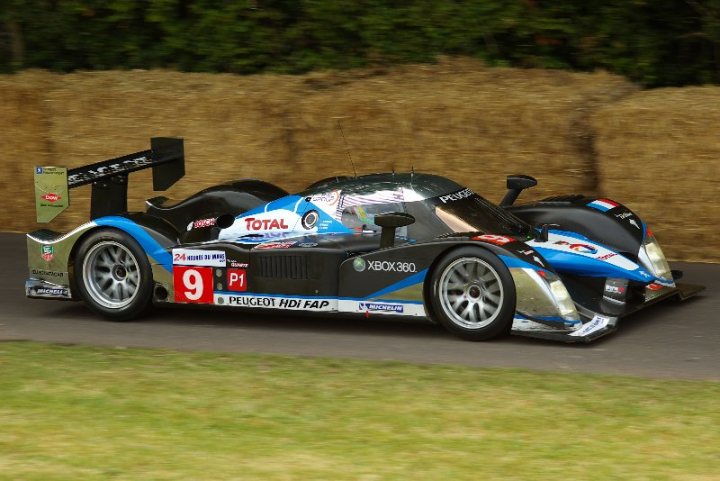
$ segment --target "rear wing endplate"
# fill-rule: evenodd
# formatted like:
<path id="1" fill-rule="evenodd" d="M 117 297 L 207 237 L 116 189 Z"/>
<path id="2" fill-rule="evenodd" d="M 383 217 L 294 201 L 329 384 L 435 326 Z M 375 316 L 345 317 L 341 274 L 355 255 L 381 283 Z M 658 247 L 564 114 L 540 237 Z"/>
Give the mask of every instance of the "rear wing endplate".
<path id="1" fill-rule="evenodd" d="M 149 168 L 153 168 L 153 190 L 163 192 L 184 176 L 184 144 L 181 138 L 159 138 L 151 138 L 151 149 L 100 162 L 68 170 L 63 167 L 35 167 L 35 190 L 37 223 L 48 223 L 69 206 L 69 190 L 92 183 L 91 206 L 91 219 L 104 216 L 127 212 L 127 190 L 129 173 Z"/>

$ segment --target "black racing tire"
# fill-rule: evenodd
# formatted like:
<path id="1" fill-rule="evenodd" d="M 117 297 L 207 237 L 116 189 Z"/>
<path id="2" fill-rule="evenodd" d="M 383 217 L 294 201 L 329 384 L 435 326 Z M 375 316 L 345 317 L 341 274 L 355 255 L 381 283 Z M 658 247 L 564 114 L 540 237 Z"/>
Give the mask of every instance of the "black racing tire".
<path id="1" fill-rule="evenodd" d="M 146 311 L 151 302 L 153 281 L 151 266 L 144 251 L 132 237 L 121 231 L 114 229 L 101 229 L 93 232 L 83 239 L 77 250 L 74 260 L 75 284 L 84 303 L 93 311 L 110 320 L 117 321 L 128 321 L 136 318 Z"/>
<path id="2" fill-rule="evenodd" d="M 507 267 L 497 256 L 482 248 L 468 246 L 453 250 L 442 257 L 434 268 L 430 279 L 429 300 L 433 319 L 451 332 L 466 340 L 475 341 L 486 341 L 509 333 L 512 326 L 516 304 L 516 293 L 514 281 Z"/>

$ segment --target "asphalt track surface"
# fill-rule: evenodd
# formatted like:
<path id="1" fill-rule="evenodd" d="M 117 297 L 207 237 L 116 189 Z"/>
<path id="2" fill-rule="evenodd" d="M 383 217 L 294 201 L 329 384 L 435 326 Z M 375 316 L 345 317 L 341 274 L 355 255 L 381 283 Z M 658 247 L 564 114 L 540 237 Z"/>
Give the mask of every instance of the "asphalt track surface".
<path id="1" fill-rule="evenodd" d="M 672 378 L 720 381 L 720 265 L 706 264 L 674 263 L 671 267 L 685 270 L 685 281 L 706 285 L 708 289 L 697 297 L 683 303 L 669 302 L 651 307 L 622 321 L 618 332 L 589 344 L 563 344 L 513 336 L 485 343 L 476 343 L 459 340 L 437 326 L 424 321 L 352 316 L 269 315 L 265 313 L 168 308 L 154 310 L 150 316 L 141 321 L 122 323 L 108 322 L 94 316 L 81 303 L 27 299 L 24 295 L 24 282 L 27 276 L 25 238 L 18 234 L 0 233 L 1 265 L 5 274 L 0 280 L 0 340 L 24 340 L 123 347 L 148 347 L 198 351 L 234 352 L 400 361 L 416 363 L 459 365 L 478 367 L 504 367 L 565 372 L 591 372 L 659 378 Z"/>

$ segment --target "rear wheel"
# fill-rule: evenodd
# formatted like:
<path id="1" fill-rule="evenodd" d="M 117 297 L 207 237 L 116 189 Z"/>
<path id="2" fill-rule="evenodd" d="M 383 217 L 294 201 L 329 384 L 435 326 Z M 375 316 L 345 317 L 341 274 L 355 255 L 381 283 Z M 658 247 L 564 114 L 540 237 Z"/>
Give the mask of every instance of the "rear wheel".
<path id="1" fill-rule="evenodd" d="M 149 305 L 152 294 L 152 271 L 148 260 L 143 250 L 133 238 L 123 232 L 114 230 L 101 230 L 92 234 L 82 242 L 75 257 L 75 265 L 76 283 L 81 296 L 90 309 L 112 320 L 121 321 L 130 320 L 140 315 Z"/>
<path id="2" fill-rule="evenodd" d="M 509 332 L 512 324 L 515 310 L 516 298 L 514 282 L 508 269 L 497 256 L 483 249 L 472 247 L 464 247 L 451 252 L 443 258 L 434 270 L 431 279 L 431 296 L 432 310 L 435 320 L 452 332 L 467 340 L 477 341 L 488 340 Z"/>

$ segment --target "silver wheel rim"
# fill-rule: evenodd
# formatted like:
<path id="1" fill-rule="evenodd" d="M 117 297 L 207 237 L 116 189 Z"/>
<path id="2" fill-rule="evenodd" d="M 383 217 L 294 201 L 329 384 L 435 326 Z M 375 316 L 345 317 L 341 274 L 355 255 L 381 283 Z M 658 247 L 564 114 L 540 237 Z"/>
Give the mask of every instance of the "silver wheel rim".
<path id="1" fill-rule="evenodd" d="M 94 302 L 107 308 L 114 309 L 120 309 L 130 304 L 137 295 L 140 281 L 139 265 L 134 255 L 122 244 L 112 241 L 102 241 L 92 247 L 87 253 L 83 262 L 83 282 L 87 292 Z"/>
<path id="2" fill-rule="evenodd" d="M 496 270 L 486 262 L 476 257 L 463 257 L 455 260 L 445 268 L 440 278 L 438 287 L 440 300 L 442 308 L 452 322 L 466 329 L 481 329 L 491 324 L 498 316 L 503 305 L 504 293 L 501 279 Z"/>

